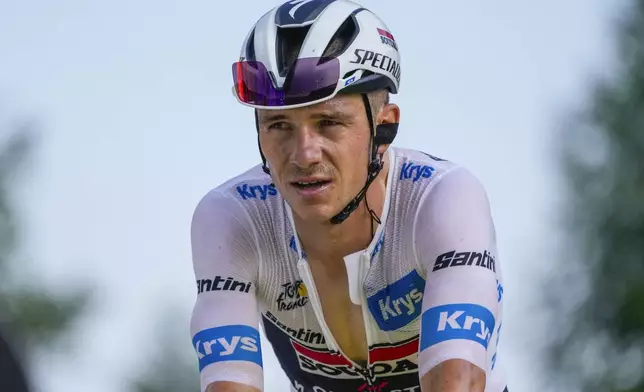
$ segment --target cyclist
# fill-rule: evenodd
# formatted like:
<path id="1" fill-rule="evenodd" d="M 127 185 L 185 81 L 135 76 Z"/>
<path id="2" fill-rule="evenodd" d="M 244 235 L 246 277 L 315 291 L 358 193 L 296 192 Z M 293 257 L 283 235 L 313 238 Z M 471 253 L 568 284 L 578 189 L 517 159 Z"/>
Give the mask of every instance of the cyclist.
<path id="1" fill-rule="evenodd" d="M 389 101 L 389 95 L 398 93 L 401 73 L 398 43 L 384 22 L 372 12 L 349 0 L 292 0 L 272 9 L 255 23 L 242 45 L 240 58 L 232 67 L 234 94 L 239 102 L 253 108 L 262 163 L 210 190 L 196 206 L 191 227 L 193 263 L 198 292 L 191 323 L 192 342 L 199 360 L 202 392 L 248 392 L 264 390 L 263 371 L 259 323 L 294 391 L 335 392 L 356 391 L 389 392 L 507 391 L 497 352 L 503 313 L 502 275 L 497 257 L 495 231 L 486 191 L 474 175 L 461 166 L 422 152 L 390 146 L 397 132 L 401 109 Z"/>

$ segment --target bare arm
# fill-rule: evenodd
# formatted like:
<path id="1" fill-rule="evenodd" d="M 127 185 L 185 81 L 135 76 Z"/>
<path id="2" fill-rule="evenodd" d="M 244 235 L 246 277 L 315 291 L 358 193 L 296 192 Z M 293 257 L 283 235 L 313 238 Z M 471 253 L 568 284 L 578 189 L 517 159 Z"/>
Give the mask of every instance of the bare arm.
<path id="1" fill-rule="evenodd" d="M 231 382 L 215 382 L 209 385 L 206 392 L 261 392 L 261 391 L 253 387 L 247 385 Z"/>
<path id="2" fill-rule="evenodd" d="M 457 359 L 453 359 L 444 362 L 436 366 L 422 377 L 421 382 L 421 392 L 484 392 L 486 381 L 485 372 L 476 366 L 466 361 Z"/>

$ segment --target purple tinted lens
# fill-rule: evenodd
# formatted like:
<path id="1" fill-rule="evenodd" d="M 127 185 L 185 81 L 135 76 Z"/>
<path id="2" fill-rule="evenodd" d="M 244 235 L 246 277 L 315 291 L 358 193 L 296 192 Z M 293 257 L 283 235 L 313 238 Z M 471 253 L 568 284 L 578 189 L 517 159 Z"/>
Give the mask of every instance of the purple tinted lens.
<path id="1" fill-rule="evenodd" d="M 338 59 L 330 59 L 322 62 L 320 58 L 304 58 L 297 61 L 290 71 L 284 89 L 276 89 L 266 68 L 261 62 L 253 61 L 237 62 L 233 64 L 233 76 L 236 94 L 242 102 L 263 106 L 278 107 L 310 102 L 330 96 L 335 91 L 339 76 L 340 68 Z"/>

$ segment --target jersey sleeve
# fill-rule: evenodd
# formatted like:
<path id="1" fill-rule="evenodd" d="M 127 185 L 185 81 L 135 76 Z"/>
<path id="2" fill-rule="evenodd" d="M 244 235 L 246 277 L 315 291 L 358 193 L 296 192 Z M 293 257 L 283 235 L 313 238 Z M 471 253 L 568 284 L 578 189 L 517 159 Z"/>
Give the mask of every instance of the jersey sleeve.
<path id="1" fill-rule="evenodd" d="M 214 381 L 229 381 L 248 385 L 263 390 L 263 369 L 256 295 L 258 270 L 257 238 L 250 217 L 234 198 L 213 190 L 200 201 L 193 215 L 191 227 L 191 242 L 193 265 L 197 289 L 197 297 L 192 314 L 190 327 L 193 345 L 198 359 L 202 392 Z"/>
<path id="2" fill-rule="evenodd" d="M 421 377 L 441 362 L 452 359 L 466 360 L 485 371 L 489 379 L 491 341 L 496 325 L 500 324 L 497 296 L 497 261 L 494 226 L 487 196 L 482 184 L 466 169 L 458 167 L 446 173 L 426 192 L 418 210 L 413 231 L 416 256 L 419 264 L 425 273 L 426 282 L 423 296 L 419 354 L 419 376 Z"/>

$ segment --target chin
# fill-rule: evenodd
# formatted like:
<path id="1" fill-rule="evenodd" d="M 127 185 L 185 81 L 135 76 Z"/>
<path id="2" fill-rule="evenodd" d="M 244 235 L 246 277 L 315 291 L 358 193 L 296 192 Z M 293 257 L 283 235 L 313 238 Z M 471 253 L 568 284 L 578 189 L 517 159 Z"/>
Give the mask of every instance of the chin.
<path id="1" fill-rule="evenodd" d="M 289 203 L 295 215 L 299 218 L 308 222 L 327 223 L 341 208 L 324 204 L 305 204 L 296 202 L 295 204 Z"/>

